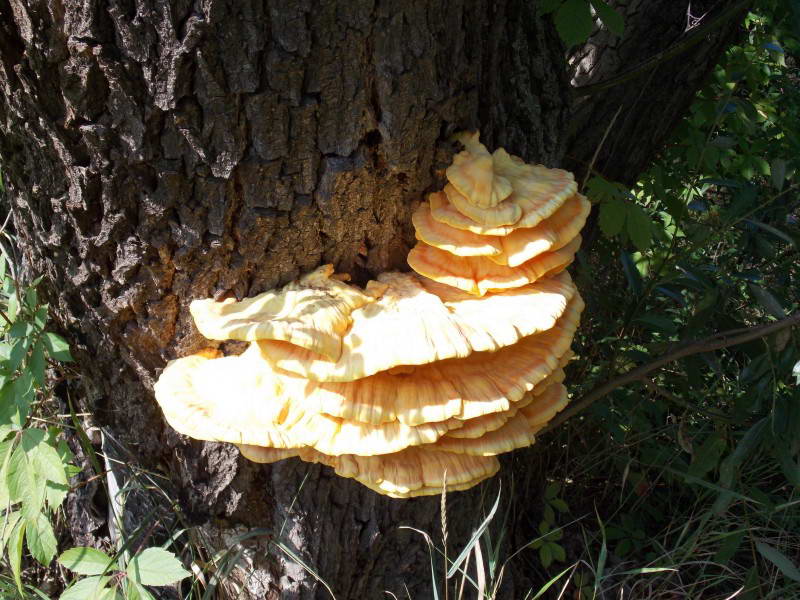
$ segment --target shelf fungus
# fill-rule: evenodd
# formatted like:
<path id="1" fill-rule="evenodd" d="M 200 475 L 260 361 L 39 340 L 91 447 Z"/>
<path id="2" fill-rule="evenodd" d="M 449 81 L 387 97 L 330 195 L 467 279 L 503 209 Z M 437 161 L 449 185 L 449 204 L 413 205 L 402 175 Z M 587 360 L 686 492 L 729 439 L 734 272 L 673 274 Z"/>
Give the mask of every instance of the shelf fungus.
<path id="1" fill-rule="evenodd" d="M 327 466 L 381 494 L 401 498 L 466 489 L 495 474 L 499 468 L 497 455 L 533 444 L 537 432 L 568 402 L 563 369 L 571 355 L 570 348 L 584 305 L 566 269 L 577 253 L 589 207 L 569 172 L 528 164 L 500 149 L 491 154 L 474 133 L 458 137 L 464 148 L 446 171 L 448 182 L 443 191 L 432 192 L 412 215 L 418 242 L 407 257 L 412 273 L 383 273 L 363 289 L 350 285 L 327 264 L 280 289 L 242 300 L 195 300 L 189 308 L 199 331 L 209 339 L 249 341 L 247 351 L 231 357 L 210 349 L 169 362 L 155 386 L 156 397 L 171 427 L 196 439 L 235 443 L 247 459 L 268 463 L 293 457 Z"/>

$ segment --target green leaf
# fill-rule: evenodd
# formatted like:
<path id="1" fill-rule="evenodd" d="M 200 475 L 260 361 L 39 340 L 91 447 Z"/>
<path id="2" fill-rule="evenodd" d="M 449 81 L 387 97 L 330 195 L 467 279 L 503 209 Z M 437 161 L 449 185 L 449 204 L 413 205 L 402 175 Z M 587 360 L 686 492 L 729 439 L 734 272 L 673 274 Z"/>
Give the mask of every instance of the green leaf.
<path id="1" fill-rule="evenodd" d="M 23 540 L 25 531 L 26 523 L 24 519 L 20 518 L 16 522 L 10 534 L 6 543 L 6 549 L 16 585 L 21 594 L 23 589 L 21 578 L 21 569 Z"/>
<path id="2" fill-rule="evenodd" d="M 548 504 L 546 504 L 543 511 L 543 519 L 550 523 L 555 523 L 555 513 L 553 508 Z"/>
<path id="3" fill-rule="evenodd" d="M 39 387 L 43 387 L 45 384 L 45 371 L 46 365 L 43 342 L 39 339 L 34 346 L 32 353 L 29 359 L 28 366 L 35 381 Z"/>
<path id="4" fill-rule="evenodd" d="M 101 575 L 109 571 L 114 565 L 114 560 L 102 551 L 89 547 L 75 547 L 68 550 L 61 554 L 57 560 L 61 565 L 70 570 L 82 575 Z"/>
<path id="5" fill-rule="evenodd" d="M 21 502 L 23 516 L 27 521 L 37 517 L 44 505 L 45 495 L 45 480 L 36 474 L 23 447 L 19 445 L 13 452 L 9 465 L 8 480 L 9 490 L 12 502 Z"/>
<path id="6" fill-rule="evenodd" d="M 737 532 L 733 532 L 727 535 L 723 540 L 713 559 L 714 562 L 719 564 L 726 565 L 735 554 L 741 545 L 747 532 L 744 529 Z"/>
<path id="7" fill-rule="evenodd" d="M 68 343 L 63 338 L 52 332 L 46 332 L 42 338 L 46 349 L 50 357 L 56 360 L 64 362 L 71 362 L 73 359 L 70 352 Z"/>
<path id="8" fill-rule="evenodd" d="M 9 337 L 16 339 L 23 338 L 28 336 L 34 332 L 34 329 L 32 325 L 26 321 L 18 321 L 11 326 L 8 333 Z"/>
<path id="9" fill-rule="evenodd" d="M 622 36 L 624 32 L 624 21 L 621 15 L 607 4 L 604 0 L 591 0 L 591 3 L 600 19 L 607 28 L 614 34 L 618 36 Z"/>
<path id="10" fill-rule="evenodd" d="M 539 556 L 541 564 L 544 568 L 548 568 L 552 564 L 553 560 L 552 549 L 551 550 L 552 544 L 546 544 L 548 543 L 542 545 L 539 549 Z"/>
<path id="11" fill-rule="evenodd" d="M 620 252 L 620 258 L 626 278 L 631 289 L 636 295 L 638 298 L 643 292 L 644 286 L 641 275 L 629 253 L 624 250 Z"/>
<path id="12" fill-rule="evenodd" d="M 154 596 L 151 595 L 144 586 L 127 578 L 127 585 L 126 590 L 127 596 L 127 600 L 155 600 Z"/>
<path id="13" fill-rule="evenodd" d="M 26 355 L 31 342 L 31 338 L 26 336 L 15 340 L 12 346 L 7 364 L 3 366 L 10 372 L 13 373 L 19 367 Z"/>
<path id="14" fill-rule="evenodd" d="M 569 47 L 582 43 L 588 39 L 591 34 L 594 25 L 588 1 L 586 0 L 567 0 L 557 9 L 554 19 L 555 25 L 560 37 L 565 43 Z"/>
<path id="15" fill-rule="evenodd" d="M 651 329 L 664 332 L 672 335 L 678 331 L 678 327 L 670 317 L 653 313 L 649 313 L 635 318 L 634 321 L 642 323 Z"/>
<path id="16" fill-rule="evenodd" d="M 189 572 L 184 569 L 175 555 L 161 548 L 148 548 L 132 558 L 128 565 L 127 571 L 128 575 L 133 581 L 145 585 L 161 586 L 170 584 L 190 576 Z"/>
<path id="17" fill-rule="evenodd" d="M 555 543 L 551 543 L 551 552 L 555 561 L 562 562 L 566 561 L 566 553 L 564 548 L 560 545 Z"/>
<path id="18" fill-rule="evenodd" d="M 115 589 L 106 587 L 112 578 L 106 576 L 93 576 L 80 580 L 69 588 L 61 595 L 59 600 L 115 600 L 119 597 Z"/>
<path id="19" fill-rule="evenodd" d="M 43 330 L 46 324 L 48 319 L 49 305 L 41 305 L 37 310 L 34 316 L 34 323 L 36 327 L 39 331 Z"/>
<path id="20" fill-rule="evenodd" d="M 51 523 L 45 514 L 39 513 L 35 519 L 31 519 L 27 521 L 26 530 L 26 537 L 28 550 L 33 557 L 44 566 L 48 566 L 55 555 L 57 548 L 57 543 Z"/>
<path id="21" fill-rule="evenodd" d="M 764 542 L 758 541 L 755 544 L 758 551 L 763 557 L 773 563 L 784 576 L 796 582 L 800 582 L 800 571 L 797 567 L 786 555 L 776 548 Z"/>
<path id="22" fill-rule="evenodd" d="M 745 459 L 756 450 L 766 432 L 769 417 L 763 417 L 749 428 L 737 445 L 734 451 L 721 462 L 719 473 L 719 486 L 723 488 L 730 488 L 733 482 L 734 476 Z M 719 496 L 715 502 L 712 509 L 715 514 L 723 514 L 734 497 L 742 496 L 730 490 L 724 490 Z"/>
<path id="23" fill-rule="evenodd" d="M 642 252 L 646 251 L 650 247 L 652 236 L 652 221 L 650 217 L 639 205 L 629 204 L 627 207 L 627 215 L 626 219 L 627 231 L 631 239 L 638 250 Z"/>
<path id="24" fill-rule="evenodd" d="M 786 178 L 787 162 L 785 159 L 777 158 L 772 161 L 771 168 L 771 183 L 778 191 L 782 190 Z"/>
<path id="25" fill-rule="evenodd" d="M 768 313 L 777 319 L 781 319 L 787 316 L 786 312 L 781 304 L 773 294 L 767 290 L 753 283 L 748 283 L 748 286 L 753 296 L 763 308 L 767 310 Z"/>
<path id="26" fill-rule="evenodd" d="M 544 498 L 547 500 L 551 500 L 557 497 L 561 489 L 561 484 L 557 482 L 549 483 L 545 489 Z"/>
<path id="27" fill-rule="evenodd" d="M 42 279 L 38 278 L 33 284 L 26 289 L 25 294 L 24 301 L 29 311 L 33 312 L 37 309 L 38 305 L 38 294 L 34 286 Z"/>
<path id="28" fill-rule="evenodd" d="M 727 446 L 725 439 L 720 434 L 715 432 L 708 436 L 697 450 L 694 455 L 693 459 L 688 471 L 689 474 L 695 477 L 701 477 L 716 467 L 721 457 Z"/>
<path id="29" fill-rule="evenodd" d="M 18 300 L 16 294 L 12 292 L 9 297 L 7 311 L 7 315 L 12 322 L 15 321 L 19 310 Z"/>
<path id="30" fill-rule="evenodd" d="M 611 238 L 619 234 L 623 229 L 625 222 L 627 212 L 625 202 L 620 199 L 615 197 L 609 198 L 600 205 L 599 218 L 599 224 L 602 231 L 606 237 Z"/>
<path id="31" fill-rule="evenodd" d="M 8 480 L 8 476 L 10 461 L 14 448 L 15 441 L 13 438 L 4 442 L 0 443 L 0 510 L 5 510 L 7 506 L 12 503 Z M 0 556 L 3 550 L 0 547 Z"/>

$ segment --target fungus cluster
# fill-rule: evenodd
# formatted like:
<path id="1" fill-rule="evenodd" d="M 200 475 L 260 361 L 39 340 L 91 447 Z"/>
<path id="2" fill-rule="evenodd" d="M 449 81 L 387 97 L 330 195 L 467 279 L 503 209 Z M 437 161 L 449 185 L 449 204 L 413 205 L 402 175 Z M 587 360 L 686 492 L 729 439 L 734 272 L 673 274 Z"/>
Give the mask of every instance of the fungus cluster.
<path id="1" fill-rule="evenodd" d="M 393 497 L 408 497 L 469 488 L 498 471 L 497 455 L 532 444 L 537 431 L 567 404 L 563 368 L 584 305 L 565 268 L 572 262 L 590 206 L 568 172 L 528 164 L 500 149 L 490 154 L 474 134 L 461 137 L 464 148 L 446 171 L 448 182 L 443 191 L 431 193 L 412 216 L 418 242 L 407 257 L 413 273 L 384 272 L 362 290 L 325 265 L 280 289 L 239 301 L 195 300 L 189 309 L 200 332 L 209 339 L 249 341 L 248 350 L 237 356 L 222 356 L 213 349 L 169 362 L 155 386 L 156 397 L 169 423 L 180 432 L 198 439 L 236 443 L 245 457 L 256 462 L 272 462 L 291 457 L 324 464 L 378 492 Z"/>

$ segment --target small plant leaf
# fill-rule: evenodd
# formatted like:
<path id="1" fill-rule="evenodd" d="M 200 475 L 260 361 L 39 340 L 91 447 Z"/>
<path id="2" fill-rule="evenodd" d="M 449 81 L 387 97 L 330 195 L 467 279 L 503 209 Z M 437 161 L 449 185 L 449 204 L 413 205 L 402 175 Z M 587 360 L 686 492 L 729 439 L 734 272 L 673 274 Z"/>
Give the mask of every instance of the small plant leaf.
<path id="1" fill-rule="evenodd" d="M 148 548 L 131 559 L 127 571 L 128 575 L 132 580 L 141 584 L 159 586 L 171 584 L 191 575 L 184 569 L 175 555 L 161 548 Z"/>
<path id="2" fill-rule="evenodd" d="M 114 563 L 113 559 L 101 551 L 90 547 L 75 547 L 66 551 L 59 556 L 58 561 L 61 565 L 70 570 L 82 575 L 101 575 L 107 572 L 112 567 Z"/>
<path id="3" fill-rule="evenodd" d="M 44 566 L 48 566 L 57 552 L 57 543 L 51 523 L 44 513 L 39 513 L 35 519 L 28 520 L 26 527 L 26 538 L 28 550 L 33 557 Z"/>
<path id="4" fill-rule="evenodd" d="M 627 216 L 626 221 L 628 234 L 638 250 L 642 252 L 646 251 L 651 245 L 653 224 L 649 215 L 638 205 L 629 204 L 627 207 Z"/>
<path id="5" fill-rule="evenodd" d="M 600 205 L 599 218 L 599 224 L 602 231 L 606 237 L 611 238 L 619 234 L 623 229 L 625 224 L 627 211 L 624 201 L 615 197 L 611 197 L 606 200 Z"/>
<path id="6" fill-rule="evenodd" d="M 539 558 L 541 563 L 544 568 L 548 568 L 552 564 L 553 560 L 552 549 L 552 544 L 546 543 L 539 548 Z"/>
<path id="7" fill-rule="evenodd" d="M 78 581 L 64 592 L 61 596 L 59 600 L 116 600 L 118 595 L 115 589 L 106 587 L 110 580 L 109 576 L 92 576 Z"/>
<path id="8" fill-rule="evenodd" d="M 127 596 L 127 600 L 156 600 L 143 585 L 129 579 L 128 579 L 126 588 Z"/>
<path id="9" fill-rule="evenodd" d="M 621 15 L 607 4 L 604 0 L 591 0 L 591 3 L 600 19 L 607 28 L 614 34 L 618 36 L 622 36 L 624 32 L 624 21 Z"/>
<path id="10" fill-rule="evenodd" d="M 24 596 L 21 578 L 21 570 L 23 541 L 26 525 L 26 521 L 20 517 L 16 522 L 5 544 L 13 576 L 20 594 Z"/>
<path id="11" fill-rule="evenodd" d="M 45 373 L 46 363 L 44 353 L 44 347 L 42 342 L 40 339 L 34 346 L 28 363 L 28 367 L 34 380 L 40 388 L 45 385 Z"/>
<path id="12" fill-rule="evenodd" d="M 559 35 L 567 47 L 571 47 L 587 40 L 591 34 L 594 25 L 588 1 L 586 0 L 567 0 L 557 9 L 554 19 L 555 25 Z"/>
<path id="13" fill-rule="evenodd" d="M 52 332 L 46 332 L 42 337 L 46 349 L 50 357 L 56 360 L 64 362 L 71 362 L 73 359 L 70 352 L 68 343 L 63 338 Z"/>
<path id="14" fill-rule="evenodd" d="M 758 540 L 755 544 L 758 551 L 763 557 L 775 565 L 782 574 L 788 578 L 796 582 L 800 582 L 800 569 L 782 552 L 773 546 Z"/>

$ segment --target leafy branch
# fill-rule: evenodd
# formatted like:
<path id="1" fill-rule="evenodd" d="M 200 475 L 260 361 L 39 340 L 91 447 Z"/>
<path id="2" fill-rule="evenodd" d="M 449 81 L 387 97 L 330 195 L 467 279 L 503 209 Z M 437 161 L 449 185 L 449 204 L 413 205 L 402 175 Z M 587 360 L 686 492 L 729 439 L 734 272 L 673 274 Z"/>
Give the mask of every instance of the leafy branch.
<path id="1" fill-rule="evenodd" d="M 687 342 L 651 362 L 647 363 L 629 371 L 598 386 L 573 403 L 549 423 L 542 433 L 552 430 L 587 408 L 592 404 L 620 387 L 636 381 L 642 380 L 648 374 L 670 363 L 691 355 L 708 352 L 745 343 L 753 340 L 762 338 L 786 329 L 800 325 L 800 311 L 776 322 L 752 327 L 730 330 L 710 336 L 700 340 Z"/>

